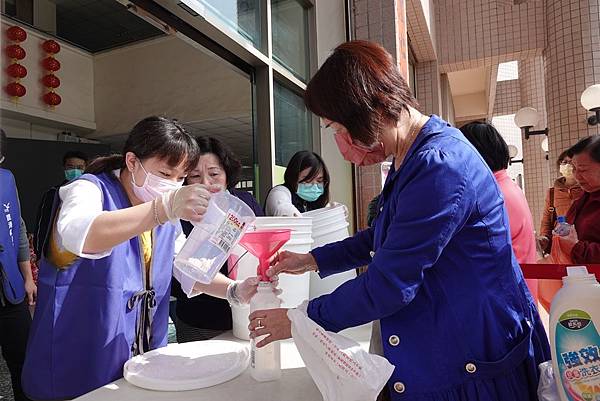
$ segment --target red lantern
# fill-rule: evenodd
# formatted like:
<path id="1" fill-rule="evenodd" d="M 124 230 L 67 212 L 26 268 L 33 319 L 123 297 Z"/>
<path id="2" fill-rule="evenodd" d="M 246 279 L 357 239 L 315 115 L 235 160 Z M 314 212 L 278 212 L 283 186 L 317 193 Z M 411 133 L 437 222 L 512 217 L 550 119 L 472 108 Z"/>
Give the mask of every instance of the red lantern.
<path id="1" fill-rule="evenodd" d="M 18 26 L 13 26 L 7 29 L 7 37 L 11 40 L 17 42 L 22 42 L 26 40 L 27 38 L 27 33 L 25 30 Z"/>
<path id="2" fill-rule="evenodd" d="M 60 104 L 62 100 L 60 96 L 57 93 L 53 92 L 47 92 L 43 97 L 44 102 L 48 105 L 51 106 L 56 106 Z"/>
<path id="3" fill-rule="evenodd" d="M 15 59 L 20 60 L 24 59 L 26 55 L 26 51 L 19 45 L 14 44 L 6 47 L 5 52 L 7 56 L 11 59 Z"/>
<path id="4" fill-rule="evenodd" d="M 16 63 L 9 65 L 6 70 L 7 74 L 13 78 L 17 78 L 19 79 L 24 78 L 27 74 L 27 70 L 23 65 Z"/>
<path id="5" fill-rule="evenodd" d="M 8 94 L 13 97 L 23 97 L 26 93 L 26 88 L 22 85 L 21 84 L 16 82 L 12 82 L 7 85 L 5 89 Z"/>
<path id="6" fill-rule="evenodd" d="M 47 57 L 43 59 L 42 64 L 45 69 L 54 72 L 59 70 L 61 66 L 59 61 L 52 57 Z"/>
<path id="7" fill-rule="evenodd" d="M 49 75 L 45 75 L 42 79 L 42 82 L 46 88 L 58 88 L 60 85 L 60 79 L 56 76 L 53 74 L 47 74 Z"/>
<path id="8" fill-rule="evenodd" d="M 59 43 L 53 40 L 47 40 L 43 42 L 42 47 L 45 52 L 51 54 L 55 54 L 59 52 L 60 51 L 60 47 Z"/>

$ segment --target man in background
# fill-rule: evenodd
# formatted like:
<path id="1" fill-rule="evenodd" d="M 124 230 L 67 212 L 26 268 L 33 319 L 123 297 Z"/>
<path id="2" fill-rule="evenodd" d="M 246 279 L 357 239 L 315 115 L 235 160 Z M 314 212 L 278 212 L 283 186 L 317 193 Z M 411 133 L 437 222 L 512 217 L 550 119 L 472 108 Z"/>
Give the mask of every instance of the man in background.
<path id="1" fill-rule="evenodd" d="M 34 236 L 34 251 L 38 258 L 42 258 L 43 245 L 50 223 L 51 215 L 54 199 L 59 188 L 70 181 L 75 179 L 82 175 L 87 165 L 87 157 L 84 153 L 77 151 L 67 151 L 63 157 L 63 167 L 65 179 L 60 185 L 54 186 L 45 192 L 39 205 L 36 220 L 36 228 Z"/>

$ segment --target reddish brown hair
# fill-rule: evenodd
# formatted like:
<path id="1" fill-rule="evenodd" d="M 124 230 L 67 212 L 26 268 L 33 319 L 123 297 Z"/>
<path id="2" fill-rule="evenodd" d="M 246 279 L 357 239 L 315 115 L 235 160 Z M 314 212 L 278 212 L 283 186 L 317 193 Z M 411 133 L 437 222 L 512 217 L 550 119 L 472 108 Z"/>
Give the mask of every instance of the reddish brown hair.
<path id="1" fill-rule="evenodd" d="M 387 124 L 395 124 L 399 121 L 403 111 L 408 111 L 408 106 L 417 107 L 417 103 L 393 58 L 385 49 L 376 43 L 356 40 L 344 43 L 337 47 L 309 82 L 304 97 L 307 108 L 317 115 L 343 125 L 354 139 L 368 145 L 377 140 L 382 129 Z"/>

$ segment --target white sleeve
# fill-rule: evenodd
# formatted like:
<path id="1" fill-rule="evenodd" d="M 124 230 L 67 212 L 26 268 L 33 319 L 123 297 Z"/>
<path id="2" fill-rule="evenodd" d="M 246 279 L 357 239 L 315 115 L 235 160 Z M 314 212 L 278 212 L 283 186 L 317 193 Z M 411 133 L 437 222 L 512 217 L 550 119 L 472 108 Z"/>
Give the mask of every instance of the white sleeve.
<path id="1" fill-rule="evenodd" d="M 91 259 L 99 259 L 107 256 L 111 254 L 112 250 L 107 251 L 95 254 L 87 254 L 82 251 L 91 225 L 97 216 L 103 213 L 102 194 L 100 188 L 90 181 L 84 180 L 77 180 L 59 189 L 59 195 L 62 202 L 59 213 L 56 226 L 58 246 L 80 257 Z"/>
<path id="2" fill-rule="evenodd" d="M 265 212 L 267 216 L 301 216 L 301 214 L 292 202 L 292 196 L 290 191 L 287 187 L 280 185 L 272 188 L 267 198 L 265 208 Z"/>

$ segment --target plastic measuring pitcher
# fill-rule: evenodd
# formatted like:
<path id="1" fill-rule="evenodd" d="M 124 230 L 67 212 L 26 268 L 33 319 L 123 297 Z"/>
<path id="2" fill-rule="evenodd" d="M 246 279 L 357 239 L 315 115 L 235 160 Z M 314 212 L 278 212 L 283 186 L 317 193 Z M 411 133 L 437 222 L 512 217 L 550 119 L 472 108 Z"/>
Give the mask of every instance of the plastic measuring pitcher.
<path id="1" fill-rule="evenodd" d="M 257 271 L 257 275 L 261 281 L 270 281 L 266 274 L 269 267 L 269 260 L 291 237 L 291 229 L 259 230 L 245 233 L 240 242 L 240 244 L 258 259 L 259 263 Z"/>
<path id="2" fill-rule="evenodd" d="M 209 284 L 222 267 L 234 247 L 239 241 L 247 229 L 254 221 L 256 217 L 251 208 L 238 198 L 224 191 L 212 195 L 206 212 L 201 222 L 194 223 L 194 227 L 174 262 L 175 268 L 179 270 L 184 274 L 197 281 L 205 284 Z"/>

